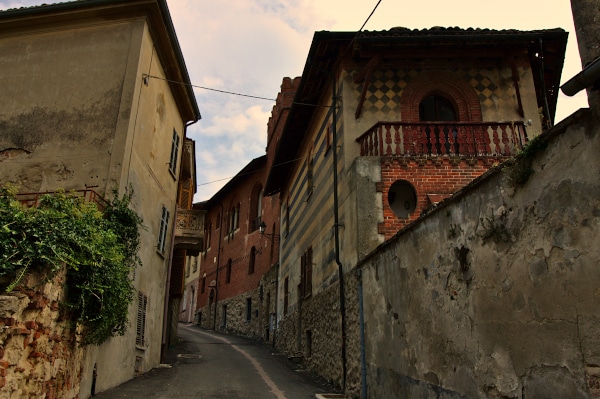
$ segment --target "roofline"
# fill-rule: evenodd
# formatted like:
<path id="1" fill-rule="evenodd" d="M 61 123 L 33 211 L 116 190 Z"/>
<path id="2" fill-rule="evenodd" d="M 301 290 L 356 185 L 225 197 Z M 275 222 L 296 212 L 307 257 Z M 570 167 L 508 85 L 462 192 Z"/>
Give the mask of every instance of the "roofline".
<path id="1" fill-rule="evenodd" d="M 520 31 L 516 30 L 492 30 L 449 28 L 451 29 L 434 28 L 426 30 L 411 30 L 402 28 L 384 31 L 364 32 L 339 32 L 321 31 L 315 32 L 303 71 L 300 84 L 297 91 L 273 159 L 273 166 L 269 171 L 265 186 L 265 195 L 273 195 L 281 191 L 285 180 L 291 171 L 292 165 L 287 161 L 295 157 L 282 155 L 286 148 L 293 147 L 297 154 L 302 135 L 285 134 L 293 127 L 303 130 L 295 120 L 300 112 L 307 113 L 301 119 L 301 123 L 307 124 L 315 111 L 314 106 L 308 111 L 303 110 L 301 104 L 312 101 L 304 97 L 304 90 L 311 74 L 315 75 L 314 68 L 324 69 L 324 65 L 317 67 L 318 63 L 325 64 L 339 58 L 340 54 L 339 49 L 333 48 L 328 53 L 330 59 L 326 61 L 326 55 L 321 54 L 321 58 L 317 57 L 317 52 L 328 46 L 339 46 L 353 41 L 356 46 L 365 43 L 398 44 L 398 47 L 413 43 L 418 44 L 425 42 L 442 44 L 453 42 L 457 44 L 471 43 L 475 45 L 484 45 L 491 42 L 500 43 L 506 42 L 524 45 L 534 41 L 538 42 L 543 39 L 549 39 L 559 41 L 562 45 L 562 60 L 559 73 L 564 62 L 564 55 L 568 33 L 561 28 L 556 28 L 544 30 Z M 556 92 L 549 107 L 554 114 L 558 96 Z M 560 83 L 560 74 L 555 84 L 557 93 Z M 330 83 L 320 83 L 322 87 Z M 274 167 L 281 168 L 278 172 Z"/>
<path id="2" fill-rule="evenodd" d="M 2 23 L 10 19 L 18 19 L 26 17 L 44 17 L 55 13 L 77 11 L 96 10 L 101 11 L 102 8 L 113 9 L 117 7 L 136 8 L 141 11 L 145 10 L 152 16 L 156 16 L 157 11 L 166 31 L 167 39 L 173 51 L 173 58 L 182 76 L 172 76 L 176 82 L 167 82 L 174 93 L 180 92 L 183 85 L 189 104 L 179 104 L 182 109 L 189 108 L 185 113 L 189 121 L 198 121 L 201 117 L 184 59 L 169 11 L 166 0 L 86 0 L 84 1 L 74 1 L 52 4 L 43 4 L 39 6 L 25 7 L 0 11 L 0 28 Z M 151 34 L 160 35 L 162 34 L 154 28 L 152 19 L 148 18 L 148 22 L 151 28 Z M 155 37 L 154 42 L 158 50 L 161 42 Z M 165 68 L 165 73 L 168 77 L 174 73 Z M 161 56 L 169 58 L 169 52 L 163 52 Z M 153 9 L 154 4 L 159 9 Z M 178 83 L 179 79 L 184 84 Z"/>
<path id="3" fill-rule="evenodd" d="M 227 194 L 227 192 L 233 188 L 236 184 L 243 180 L 247 176 L 255 172 L 260 171 L 261 167 L 266 167 L 267 155 L 263 155 L 259 157 L 252 160 L 241 170 L 233 177 L 218 191 L 209 199 L 205 201 L 202 201 L 204 210 L 210 207 Z"/>

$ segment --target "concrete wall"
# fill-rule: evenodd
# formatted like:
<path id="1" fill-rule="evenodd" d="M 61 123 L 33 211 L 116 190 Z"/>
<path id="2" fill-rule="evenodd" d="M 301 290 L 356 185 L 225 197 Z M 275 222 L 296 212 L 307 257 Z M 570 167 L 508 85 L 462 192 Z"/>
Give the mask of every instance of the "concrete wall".
<path id="1" fill-rule="evenodd" d="M 598 397 L 599 331 L 600 314 L 597 303 L 600 275 L 597 270 L 600 253 L 596 242 L 600 227 L 600 185 L 598 181 L 600 141 L 597 125 L 587 110 L 579 112 L 545 135 L 548 146 L 533 158 L 533 173 L 523 186 L 515 186 L 511 177 L 521 164 L 488 174 L 380 247 L 360 265 L 363 277 L 368 391 L 370 398 L 425 397 L 460 398 L 577 398 Z"/>

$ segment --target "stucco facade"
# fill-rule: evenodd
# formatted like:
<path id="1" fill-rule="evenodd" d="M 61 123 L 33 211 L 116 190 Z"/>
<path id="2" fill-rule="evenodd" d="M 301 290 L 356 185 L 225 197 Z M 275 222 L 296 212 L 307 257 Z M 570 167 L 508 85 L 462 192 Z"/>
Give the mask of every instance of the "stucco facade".
<path id="1" fill-rule="evenodd" d="M 159 364 L 164 320 L 166 283 L 168 279 L 170 253 L 173 241 L 182 151 L 187 124 L 197 121 L 200 117 L 193 93 L 182 85 L 173 85 L 164 80 L 189 81 L 165 1 L 104 1 L 74 2 L 0 12 L 0 84 L 4 88 L 0 104 L 0 180 L 16 184 L 22 193 L 90 189 L 107 198 L 111 198 L 115 189 L 121 194 L 130 186 L 135 194 L 131 206 L 143 219 L 140 256 L 143 266 L 132 273 L 133 284 L 144 302 L 146 316 L 141 339 L 136 334 L 138 303 L 132 303 L 130 326 L 125 336 L 114 338 L 100 347 L 87 347 L 83 366 L 80 398 L 89 397 L 94 378 L 96 391 L 107 389 Z"/>
<path id="2" fill-rule="evenodd" d="M 281 203 L 281 236 L 278 302 L 278 346 L 286 352 L 304 357 L 304 362 L 324 376 L 353 391 L 358 385 L 358 370 L 349 359 L 359 354 L 350 346 L 348 329 L 358 321 L 346 302 L 347 291 L 357 290 L 344 275 L 365 256 L 398 231 L 415 220 L 430 206 L 449 196 L 484 172 L 514 155 L 526 141 L 540 134 L 552 122 L 567 33 L 559 29 L 533 32 L 444 29 L 418 31 L 401 29 L 379 32 L 354 33 L 316 32 L 298 91 L 276 152 L 265 190 L 267 195 L 279 194 Z M 544 44 L 555 51 L 543 69 L 537 60 L 530 41 L 532 37 L 544 37 Z M 452 117 L 431 118 L 427 114 L 427 98 L 438 101 L 453 112 Z M 393 191 L 397 182 L 406 183 L 414 197 L 407 197 L 405 190 Z M 406 209 L 406 214 L 400 214 L 394 204 L 394 195 Z M 468 45 L 456 47 L 459 41 Z"/>

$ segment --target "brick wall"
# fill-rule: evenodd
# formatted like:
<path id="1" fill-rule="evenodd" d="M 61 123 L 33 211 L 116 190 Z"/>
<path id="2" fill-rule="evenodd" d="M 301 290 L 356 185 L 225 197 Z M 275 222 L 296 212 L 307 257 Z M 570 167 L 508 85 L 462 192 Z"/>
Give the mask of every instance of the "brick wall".
<path id="1" fill-rule="evenodd" d="M 64 272 L 45 284 L 40 276 L 32 275 L 26 276 L 21 287 L 36 287 L 34 288 L 17 288 L 12 294 L 0 296 L 0 398 L 23 398 L 44 397 L 48 399 L 79 397 L 81 374 L 81 363 L 85 349 L 77 346 L 74 332 L 67 323 L 59 319 L 59 303 L 63 294 L 62 285 L 64 278 Z"/>
<path id="2" fill-rule="evenodd" d="M 377 183 L 377 191 L 382 192 L 384 219 L 383 223 L 379 223 L 378 229 L 380 234 L 384 234 L 386 240 L 390 238 L 401 229 L 418 218 L 423 211 L 440 200 L 448 197 L 461 188 L 493 167 L 504 161 L 506 157 L 483 157 L 473 158 L 440 156 L 442 157 L 422 156 L 424 157 L 382 157 L 381 166 L 381 182 Z M 417 205 L 415 211 L 406 219 L 399 218 L 393 211 L 388 201 L 388 193 L 393 183 L 399 180 L 405 180 L 413 186 L 417 195 Z"/>

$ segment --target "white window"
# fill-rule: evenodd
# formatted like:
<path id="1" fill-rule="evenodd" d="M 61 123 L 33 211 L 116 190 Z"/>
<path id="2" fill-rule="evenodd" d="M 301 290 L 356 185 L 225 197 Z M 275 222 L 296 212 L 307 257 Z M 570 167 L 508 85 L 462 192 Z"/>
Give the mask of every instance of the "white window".
<path id="1" fill-rule="evenodd" d="M 177 166 L 178 152 L 180 143 L 180 139 L 176 131 L 177 130 L 173 130 L 173 134 L 171 152 L 169 164 L 169 168 L 170 172 L 174 175 L 176 175 Z"/>
<path id="2" fill-rule="evenodd" d="M 169 217 L 169 212 L 163 205 L 162 209 L 162 213 L 160 226 L 157 247 L 158 251 L 162 254 L 164 254 L 166 243 L 166 239 L 168 227 Z"/>

